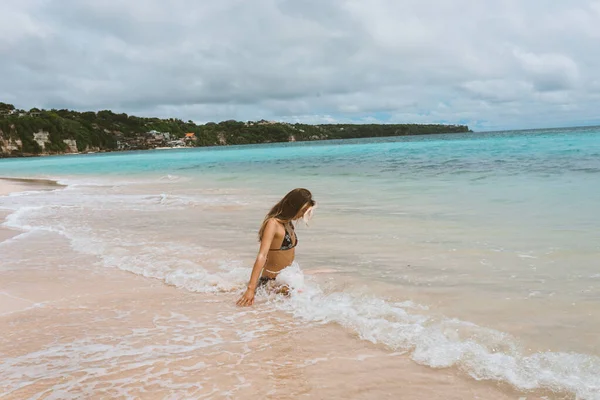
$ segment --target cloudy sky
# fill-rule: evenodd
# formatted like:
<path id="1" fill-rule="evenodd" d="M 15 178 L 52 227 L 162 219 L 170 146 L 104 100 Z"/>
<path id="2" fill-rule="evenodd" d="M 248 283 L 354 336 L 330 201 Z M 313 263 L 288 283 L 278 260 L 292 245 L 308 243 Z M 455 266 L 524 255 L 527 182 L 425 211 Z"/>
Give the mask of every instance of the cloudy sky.
<path id="1" fill-rule="evenodd" d="M 600 1 L 500 0 L 63 0 L 1 0 L 0 5 L 0 100 L 27 109 L 34 107 L 91 110 L 109 109 L 144 116 L 175 117 L 196 122 L 264 119 L 315 123 L 332 122 L 466 123 L 475 130 L 484 130 L 600 124 Z"/>

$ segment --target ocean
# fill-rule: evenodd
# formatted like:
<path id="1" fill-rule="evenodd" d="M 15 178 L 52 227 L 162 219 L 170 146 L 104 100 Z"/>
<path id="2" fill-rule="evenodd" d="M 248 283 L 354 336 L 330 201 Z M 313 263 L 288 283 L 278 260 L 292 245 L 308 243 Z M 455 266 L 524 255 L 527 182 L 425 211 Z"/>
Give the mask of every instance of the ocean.
<path id="1" fill-rule="evenodd" d="M 0 243 L 0 294 L 13 302 L 0 311 L 0 367 L 0 393 L 14 399 L 125 398 L 539 398 L 600 399 L 600 127 L 476 133 L 75 155 L 0 160 L 0 177 L 47 179 L 58 183 L 0 197 L 3 227 L 17 232 Z M 296 261 L 282 277 L 294 287 L 289 298 L 260 292 L 252 309 L 234 306 L 246 285 L 258 247 L 257 230 L 267 210 L 295 186 L 310 189 L 319 205 L 309 226 L 299 225 Z"/>

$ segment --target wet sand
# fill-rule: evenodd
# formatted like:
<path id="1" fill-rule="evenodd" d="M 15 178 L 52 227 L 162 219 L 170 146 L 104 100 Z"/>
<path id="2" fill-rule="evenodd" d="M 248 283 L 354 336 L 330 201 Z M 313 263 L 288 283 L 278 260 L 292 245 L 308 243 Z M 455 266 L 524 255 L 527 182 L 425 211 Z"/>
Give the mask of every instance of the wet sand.
<path id="1" fill-rule="evenodd" d="M 53 237 L 53 250 L 29 258 L 30 269 L 13 268 L 4 271 L 0 291 L 12 304 L 0 311 L 0 351 L 3 361 L 0 366 L 4 378 L 0 388 L 6 399 L 22 399 L 37 395 L 43 398 L 225 398 L 248 399 L 342 398 L 365 399 L 382 398 L 427 399 L 513 399 L 521 397 L 507 387 L 469 379 L 453 369 L 436 370 L 418 365 L 403 355 L 360 340 L 335 324 L 300 328 L 283 314 L 258 316 L 261 306 L 241 310 L 234 305 L 237 293 L 215 295 L 190 293 L 153 280 L 120 271 L 90 271 L 76 265 L 91 261 L 84 257 L 48 271 L 42 266 L 60 262 L 61 254 L 69 249 L 66 241 L 59 246 Z"/>
<path id="2" fill-rule="evenodd" d="M 45 399 L 206 398 L 255 399 L 340 398 L 363 399 L 537 399 L 549 393 L 518 393 L 507 385 L 476 381 L 455 368 L 435 369 L 418 365 L 407 356 L 363 340 L 338 325 L 304 323 L 283 312 L 269 308 L 262 298 L 254 308 L 242 309 L 235 306 L 239 291 L 213 294 L 194 293 L 167 285 L 161 281 L 110 268 L 89 268 L 99 263 L 95 257 L 75 252 L 67 239 L 54 233 L 34 232 L 35 251 L 31 250 L 27 241 L 11 246 L 11 262 L 1 265 L 0 289 L 0 397 L 7 399 L 41 398 Z M 4 191 L 35 190 L 51 187 L 40 182 L 1 181 Z M 18 235 L 18 231 L 0 228 L 4 239 Z"/>
<path id="3" fill-rule="evenodd" d="M 5 196 L 14 193 L 36 190 L 52 190 L 63 186 L 51 180 L 37 179 L 5 178 L 0 176 L 0 196 Z M 21 232 L 0 225 L 0 243 L 17 235 Z M 2 200 L 0 197 L 0 221 L 4 221 L 6 217 L 10 212 L 1 209 Z"/>
<path id="4" fill-rule="evenodd" d="M 25 178 L 16 178 L 0 177 L 0 196 L 18 192 L 34 190 L 48 190 L 65 187 L 54 181 L 45 179 Z"/>

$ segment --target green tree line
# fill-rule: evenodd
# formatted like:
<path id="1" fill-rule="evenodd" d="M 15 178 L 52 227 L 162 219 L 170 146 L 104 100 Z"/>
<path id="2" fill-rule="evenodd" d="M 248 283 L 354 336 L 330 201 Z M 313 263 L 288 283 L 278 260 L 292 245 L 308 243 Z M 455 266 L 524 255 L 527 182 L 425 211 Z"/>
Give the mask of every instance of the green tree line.
<path id="1" fill-rule="evenodd" d="M 77 147 L 80 152 L 90 149 L 105 151 L 116 151 L 118 141 L 143 137 L 148 131 L 169 132 L 172 139 L 183 138 L 186 133 L 194 132 L 196 139 L 192 145 L 201 146 L 254 144 L 276 142 L 358 138 L 426 134 L 469 132 L 468 127 L 463 125 L 382 124 L 330 124 L 320 125 L 277 123 L 262 120 L 243 122 L 231 120 L 216 123 L 196 124 L 191 121 L 185 122 L 179 119 L 144 118 L 105 110 L 94 112 L 80 112 L 63 109 L 42 110 L 34 109 L 27 111 L 15 109 L 13 105 L 0 102 L 0 140 L 20 139 L 22 143 L 21 154 L 38 154 L 43 150 L 34 139 L 34 133 L 44 131 L 49 133 L 48 141 L 45 145 L 44 153 L 64 153 L 67 149 L 64 139 L 73 139 L 77 141 Z"/>

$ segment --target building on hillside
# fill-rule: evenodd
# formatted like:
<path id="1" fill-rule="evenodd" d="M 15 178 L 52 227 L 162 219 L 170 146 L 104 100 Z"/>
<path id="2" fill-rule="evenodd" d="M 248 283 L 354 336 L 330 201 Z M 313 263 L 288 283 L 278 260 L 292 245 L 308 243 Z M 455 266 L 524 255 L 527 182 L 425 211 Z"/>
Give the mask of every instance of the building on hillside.
<path id="1" fill-rule="evenodd" d="M 119 150 L 126 150 L 130 148 L 130 144 L 125 141 L 119 140 L 116 141 L 118 151 Z"/>
<path id="2" fill-rule="evenodd" d="M 158 139 L 162 140 L 162 139 L 166 140 L 170 140 L 170 132 L 162 132 L 154 130 L 151 130 L 146 133 L 147 136 L 150 136 L 154 138 L 154 139 Z"/>
<path id="3" fill-rule="evenodd" d="M 190 145 L 197 140 L 195 133 L 191 132 L 193 133 L 186 133 L 184 139 L 185 143 L 188 145 Z"/>
<path id="4" fill-rule="evenodd" d="M 159 147 L 167 145 L 170 140 L 171 140 L 171 136 L 169 132 L 161 132 L 154 130 L 146 132 L 146 142 L 149 147 Z"/>

